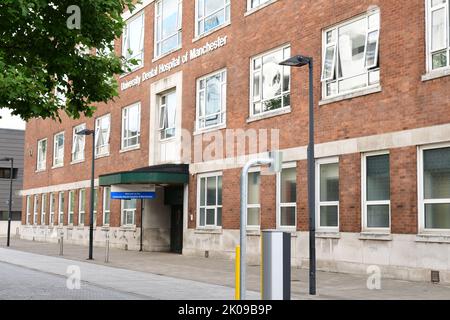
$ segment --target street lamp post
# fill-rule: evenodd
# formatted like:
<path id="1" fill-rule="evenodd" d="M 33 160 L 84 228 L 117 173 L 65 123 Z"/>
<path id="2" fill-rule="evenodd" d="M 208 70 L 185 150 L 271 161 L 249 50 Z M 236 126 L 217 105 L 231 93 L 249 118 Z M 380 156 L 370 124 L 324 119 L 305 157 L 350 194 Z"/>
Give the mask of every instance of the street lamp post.
<path id="1" fill-rule="evenodd" d="M 94 220 L 94 213 L 93 215 L 94 209 L 94 186 L 95 152 L 95 130 L 84 129 L 76 133 L 78 135 L 83 135 L 85 136 L 92 135 L 92 150 L 91 173 L 91 188 L 90 205 L 90 209 L 89 244 L 89 256 L 88 260 L 93 260 L 93 241 L 94 223 L 93 218 Z"/>
<path id="2" fill-rule="evenodd" d="M 309 68 L 309 139 L 307 156 L 308 168 L 308 197 L 309 219 L 309 254 L 310 258 L 309 275 L 309 291 L 310 295 L 316 295 L 316 259 L 315 236 L 316 227 L 315 223 L 315 167 L 314 144 L 314 111 L 313 88 L 313 58 L 299 55 L 297 55 L 280 63 L 280 65 L 292 67 L 302 67 L 308 64 Z"/>
<path id="3" fill-rule="evenodd" d="M 13 168 L 14 158 L 10 157 L 8 157 L 0 159 L 0 161 L 10 161 L 11 164 L 10 169 L 10 181 L 9 200 L 9 209 L 8 218 L 7 237 L 7 247 L 11 246 L 10 245 L 10 232 L 12 216 L 12 194 L 13 174 Z"/>

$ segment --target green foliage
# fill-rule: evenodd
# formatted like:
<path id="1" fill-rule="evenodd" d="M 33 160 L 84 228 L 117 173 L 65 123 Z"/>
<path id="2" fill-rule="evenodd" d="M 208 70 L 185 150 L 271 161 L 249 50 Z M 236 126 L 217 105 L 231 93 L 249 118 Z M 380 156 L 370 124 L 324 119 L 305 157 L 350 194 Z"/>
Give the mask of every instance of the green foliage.
<path id="1" fill-rule="evenodd" d="M 118 86 L 115 76 L 129 70 L 130 64 L 136 64 L 136 61 L 126 63 L 122 57 L 117 57 L 115 53 L 103 54 L 106 50 L 114 51 L 111 42 L 121 36 L 125 23 L 120 15 L 127 7 L 132 11 L 136 1 L 130 0 L 0 0 L 0 108 L 11 108 L 14 115 L 19 115 L 26 120 L 37 117 L 59 119 L 60 110 L 65 111 L 69 117 L 79 118 L 81 114 L 91 117 L 95 110 L 94 103 L 109 101 L 118 95 Z M 67 9 L 74 4 L 80 8 L 80 28 L 69 28 L 67 23 L 73 20 L 73 12 Z M 89 50 L 79 50 L 85 47 Z M 98 49 L 96 55 L 94 49 Z"/>

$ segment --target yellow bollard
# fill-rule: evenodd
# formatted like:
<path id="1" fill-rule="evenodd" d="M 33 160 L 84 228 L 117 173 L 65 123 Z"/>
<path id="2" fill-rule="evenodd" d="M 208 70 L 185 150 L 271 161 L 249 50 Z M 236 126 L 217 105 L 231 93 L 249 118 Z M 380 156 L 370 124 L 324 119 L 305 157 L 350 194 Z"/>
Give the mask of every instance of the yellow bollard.
<path id="1" fill-rule="evenodd" d="M 240 246 L 236 246 L 235 257 L 235 300 L 240 300 Z"/>

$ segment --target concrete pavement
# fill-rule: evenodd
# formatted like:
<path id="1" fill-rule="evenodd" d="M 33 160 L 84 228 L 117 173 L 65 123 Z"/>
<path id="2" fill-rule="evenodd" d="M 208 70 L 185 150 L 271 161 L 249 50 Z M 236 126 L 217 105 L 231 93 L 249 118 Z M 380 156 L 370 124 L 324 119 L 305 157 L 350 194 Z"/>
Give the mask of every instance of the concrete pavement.
<path id="1" fill-rule="evenodd" d="M 110 249 L 110 263 L 104 264 L 104 248 L 94 248 L 94 261 L 86 262 L 88 251 L 86 246 L 64 244 L 64 258 L 89 264 L 118 268 L 144 273 L 149 273 L 154 276 L 159 275 L 174 279 L 194 281 L 194 282 L 219 286 L 225 296 L 232 300 L 234 292 L 234 261 L 212 258 L 186 256 L 166 253 L 139 252 L 116 249 Z M 317 272 L 317 285 L 318 295 L 314 297 L 308 296 L 308 270 L 292 268 L 292 291 L 293 299 L 450 299 L 450 286 L 428 283 L 412 282 L 381 278 L 381 290 L 368 290 L 367 285 L 368 276 L 323 272 Z M 11 244 L 11 249 L 53 257 L 58 260 L 59 248 L 58 244 L 29 241 L 13 238 Z M 258 299 L 260 290 L 259 267 L 250 265 L 248 269 L 248 289 L 254 292 L 254 298 Z M 0 248 L 5 244 L 0 240 Z M 0 255 L 0 262 L 2 258 L 7 253 Z M 187 299 L 192 296 L 188 295 L 182 299 Z M 179 296 L 184 295 L 180 291 Z"/>

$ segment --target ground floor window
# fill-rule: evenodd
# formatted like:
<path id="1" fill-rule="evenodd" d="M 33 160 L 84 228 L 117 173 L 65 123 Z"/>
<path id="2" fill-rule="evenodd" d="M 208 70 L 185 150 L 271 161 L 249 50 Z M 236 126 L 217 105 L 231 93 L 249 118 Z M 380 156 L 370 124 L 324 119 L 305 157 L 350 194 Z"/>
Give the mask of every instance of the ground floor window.
<path id="1" fill-rule="evenodd" d="M 260 227 L 260 187 L 261 181 L 260 172 L 250 172 L 248 176 L 248 193 L 247 216 L 247 227 L 251 229 L 254 228 L 256 229 Z"/>
<path id="2" fill-rule="evenodd" d="M 37 222 L 38 218 L 38 195 L 36 195 L 34 196 L 33 211 L 33 224 L 36 225 L 38 221 Z"/>
<path id="3" fill-rule="evenodd" d="M 295 164 L 288 164 L 290 165 L 285 165 L 281 172 L 277 176 L 277 221 L 278 227 L 285 228 L 296 228 L 296 215 L 297 211 L 296 200 L 297 196 L 296 189 L 296 169 Z"/>
<path id="4" fill-rule="evenodd" d="M 121 201 L 122 221 L 122 226 L 133 226 L 136 224 L 135 221 L 136 210 L 137 206 L 136 203 L 137 203 L 136 199 L 132 199 L 130 200 L 123 200 Z"/>
<path id="5" fill-rule="evenodd" d="M 421 229 L 430 230 L 450 230 L 450 146 L 443 147 L 425 148 L 421 149 L 421 162 L 419 175 L 420 179 L 419 188 L 420 207 L 421 215 L 420 219 L 422 227 Z"/>
<path id="6" fill-rule="evenodd" d="M 109 187 L 105 187 L 103 193 L 103 225 L 109 225 L 110 223 L 110 208 L 111 192 L 111 188 Z"/>
<path id="7" fill-rule="evenodd" d="M 41 201 L 41 225 L 45 225 L 46 224 L 46 220 L 47 202 L 47 194 L 42 194 Z"/>
<path id="8" fill-rule="evenodd" d="M 75 193 L 74 191 L 70 191 L 69 194 L 69 199 L 68 216 L 68 224 L 73 224 L 74 211 L 75 203 Z"/>
<path id="9" fill-rule="evenodd" d="M 31 213 L 30 208 L 31 205 L 30 200 L 30 196 L 27 196 L 26 199 L 26 223 L 27 225 L 30 224 Z"/>
<path id="10" fill-rule="evenodd" d="M 389 153 L 385 152 L 373 153 L 364 155 L 362 164 L 363 174 L 362 173 L 363 215 L 364 229 L 390 229 L 390 160 Z"/>
<path id="11" fill-rule="evenodd" d="M 317 221 L 318 229 L 333 231 L 339 231 L 339 165 L 337 157 L 331 159 L 322 159 L 317 161 L 316 170 L 316 175 L 317 179 L 316 186 L 317 208 Z"/>
<path id="12" fill-rule="evenodd" d="M 198 227 L 204 227 L 217 228 L 222 226 L 222 173 L 212 173 L 214 174 L 200 175 L 198 178 Z"/>
<path id="13" fill-rule="evenodd" d="M 59 194 L 58 207 L 59 212 L 58 217 L 58 223 L 62 225 L 64 221 L 64 192 L 60 192 Z"/>
<path id="14" fill-rule="evenodd" d="M 55 212 L 56 198 L 54 193 L 51 193 L 50 196 L 50 209 L 49 224 L 52 225 L 54 224 L 55 220 Z"/>
<path id="15" fill-rule="evenodd" d="M 86 191 L 85 189 L 81 189 L 80 191 L 79 189 L 79 211 L 78 224 L 80 225 L 84 225 L 85 217 L 86 198 Z"/>

